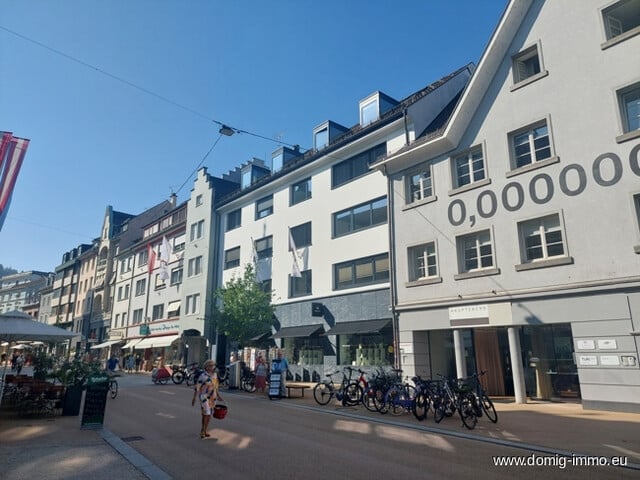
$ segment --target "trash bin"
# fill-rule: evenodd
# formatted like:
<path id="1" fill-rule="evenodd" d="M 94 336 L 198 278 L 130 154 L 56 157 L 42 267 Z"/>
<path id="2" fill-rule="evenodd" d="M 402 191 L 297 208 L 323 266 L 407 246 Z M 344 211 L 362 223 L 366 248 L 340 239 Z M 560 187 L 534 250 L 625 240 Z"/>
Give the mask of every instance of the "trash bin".
<path id="1" fill-rule="evenodd" d="M 241 367 L 240 362 L 233 362 L 228 366 L 229 370 L 229 389 L 237 389 L 240 387 L 241 375 Z"/>

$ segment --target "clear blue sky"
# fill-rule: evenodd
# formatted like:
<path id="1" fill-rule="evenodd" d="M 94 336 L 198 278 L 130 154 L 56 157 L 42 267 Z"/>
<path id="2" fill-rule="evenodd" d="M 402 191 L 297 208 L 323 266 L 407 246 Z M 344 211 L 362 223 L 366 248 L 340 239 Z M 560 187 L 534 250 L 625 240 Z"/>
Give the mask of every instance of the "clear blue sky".
<path id="1" fill-rule="evenodd" d="M 320 2 L 301 0 L 256 0 L 234 1 L 202 0 L 3 0 L 0 18 L 0 129 L 31 140 L 0 238 L 0 264 L 20 270 L 54 271 L 65 252 L 98 236 L 106 206 L 135 215 L 178 192 L 178 203 L 186 200 L 193 184 L 193 172 L 219 136 L 216 120 L 268 139 L 242 134 L 222 138 L 205 161 L 209 173 L 217 177 L 255 156 L 267 160 L 279 144 L 274 139 L 308 148 L 312 143 L 312 128 L 329 118 L 349 128 L 358 122 L 358 101 L 377 89 L 399 100 L 470 62 L 477 62 L 500 18 L 508 0 L 412 0 L 401 2 L 382 0 L 331 0 Z"/>

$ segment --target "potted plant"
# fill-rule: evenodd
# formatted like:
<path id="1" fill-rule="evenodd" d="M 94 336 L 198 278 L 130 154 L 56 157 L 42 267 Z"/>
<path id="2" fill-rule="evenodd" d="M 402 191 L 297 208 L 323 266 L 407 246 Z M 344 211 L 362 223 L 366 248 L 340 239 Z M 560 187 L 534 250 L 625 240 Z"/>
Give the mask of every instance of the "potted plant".
<path id="1" fill-rule="evenodd" d="M 52 357 L 43 352 L 39 352 L 32 357 L 33 375 L 34 380 L 39 380 L 43 381 L 50 377 L 50 372 L 54 365 L 54 361 Z"/>
<path id="2" fill-rule="evenodd" d="M 88 377 L 92 374 L 100 371 L 99 363 L 91 363 L 83 362 L 79 357 L 62 364 L 58 370 L 54 373 L 54 377 L 65 387 L 65 394 L 63 400 L 62 416 L 79 416 L 82 393 Z"/>

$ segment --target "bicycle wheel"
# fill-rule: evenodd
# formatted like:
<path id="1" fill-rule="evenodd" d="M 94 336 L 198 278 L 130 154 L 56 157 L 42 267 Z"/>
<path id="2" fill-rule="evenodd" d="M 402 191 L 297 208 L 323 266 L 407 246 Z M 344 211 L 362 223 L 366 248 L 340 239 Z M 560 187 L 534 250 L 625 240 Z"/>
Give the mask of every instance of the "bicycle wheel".
<path id="1" fill-rule="evenodd" d="M 497 423 L 498 419 L 497 412 L 493 403 L 487 395 L 483 393 L 480 399 L 480 404 L 484 412 L 491 422 Z"/>
<path id="2" fill-rule="evenodd" d="M 109 382 L 109 389 L 111 398 L 114 399 L 117 397 L 118 391 L 118 385 L 117 381 L 113 380 Z"/>
<path id="3" fill-rule="evenodd" d="M 422 421 L 426 419 L 431 405 L 431 401 L 428 392 L 421 392 L 417 394 L 417 395 L 413 403 L 413 413 L 417 420 Z"/>
<path id="4" fill-rule="evenodd" d="M 377 411 L 375 404 L 375 398 L 376 390 L 370 387 L 368 387 L 363 390 L 362 398 L 362 402 L 366 409 L 372 412 Z"/>
<path id="5" fill-rule="evenodd" d="M 475 396 L 471 393 L 463 394 L 459 399 L 458 410 L 463 423 L 466 428 L 471 430 L 474 429 L 477 423 L 477 416 L 474 404 L 475 402 Z"/>
<path id="6" fill-rule="evenodd" d="M 327 405 L 331 399 L 334 395 L 334 391 L 333 387 L 329 384 L 325 383 L 319 383 L 314 387 L 313 392 L 314 400 L 320 405 Z"/>
<path id="7" fill-rule="evenodd" d="M 384 414 L 388 413 L 388 406 L 385 401 L 386 395 L 386 390 L 376 389 L 374 393 L 373 401 L 376 409 L 379 413 Z"/>
<path id="8" fill-rule="evenodd" d="M 173 372 L 172 377 L 171 377 L 174 384 L 182 384 L 185 379 L 185 374 L 182 370 L 177 370 Z"/>
<path id="9" fill-rule="evenodd" d="M 165 385 L 167 384 L 169 380 L 169 376 L 166 376 L 159 378 L 158 381 L 160 384 Z"/>
<path id="10" fill-rule="evenodd" d="M 251 376 L 247 377 L 245 377 L 242 382 L 242 386 L 244 390 L 250 393 L 251 393 L 255 392 L 256 388 L 255 383 L 255 377 Z"/>
<path id="11" fill-rule="evenodd" d="M 394 415 L 399 415 L 404 412 L 408 402 L 410 402 L 410 400 L 405 389 L 401 386 L 394 386 L 389 389 L 385 396 L 385 403 L 389 412 Z"/>
<path id="12" fill-rule="evenodd" d="M 342 402 L 344 406 L 354 406 L 361 402 L 362 396 L 362 387 L 357 383 L 351 383 L 346 386 L 343 394 L 343 398 Z"/>

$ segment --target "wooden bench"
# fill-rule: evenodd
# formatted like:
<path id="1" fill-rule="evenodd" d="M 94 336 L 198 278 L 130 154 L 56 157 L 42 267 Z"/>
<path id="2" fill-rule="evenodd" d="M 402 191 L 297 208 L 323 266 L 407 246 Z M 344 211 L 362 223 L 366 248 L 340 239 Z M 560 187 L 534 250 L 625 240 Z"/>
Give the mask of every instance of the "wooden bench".
<path id="1" fill-rule="evenodd" d="M 296 390 L 300 392 L 300 395 L 296 395 L 299 397 L 304 397 L 304 394 L 305 390 L 310 388 L 310 386 L 308 385 L 291 383 L 291 384 L 288 383 L 285 385 L 287 390 L 287 395 L 290 399 L 291 397 L 291 390 Z"/>

